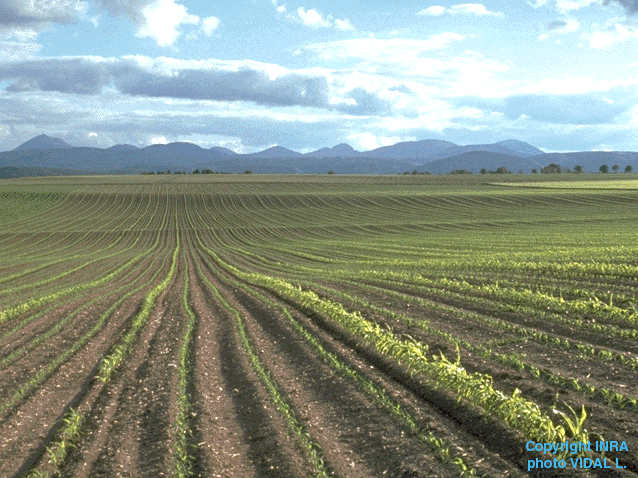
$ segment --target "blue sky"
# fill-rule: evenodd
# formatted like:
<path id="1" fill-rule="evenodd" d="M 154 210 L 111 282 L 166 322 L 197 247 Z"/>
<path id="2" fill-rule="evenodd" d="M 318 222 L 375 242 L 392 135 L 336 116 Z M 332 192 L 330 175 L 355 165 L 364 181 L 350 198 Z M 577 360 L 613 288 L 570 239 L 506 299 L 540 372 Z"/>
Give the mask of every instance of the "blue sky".
<path id="1" fill-rule="evenodd" d="M 191 141 L 204 147 L 223 146 L 239 152 L 253 152 L 277 145 L 304 152 L 347 142 L 360 151 L 404 141 L 439 138 L 461 144 L 494 142 L 509 138 L 524 140 L 546 151 L 603 150 L 638 150 L 638 0 L 486 0 L 478 4 L 453 1 L 415 1 L 241 0 L 227 1 L 171 0 L 0 0 L 0 150 L 8 150 L 41 133 L 63 138 L 72 145 L 106 147 L 122 142 L 142 146 L 158 142 Z"/>

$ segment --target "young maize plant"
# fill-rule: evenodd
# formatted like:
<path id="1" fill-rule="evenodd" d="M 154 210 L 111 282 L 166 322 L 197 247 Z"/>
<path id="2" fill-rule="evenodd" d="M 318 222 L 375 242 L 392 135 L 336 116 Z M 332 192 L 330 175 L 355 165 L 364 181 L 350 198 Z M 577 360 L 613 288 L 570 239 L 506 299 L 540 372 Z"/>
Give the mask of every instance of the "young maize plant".
<path id="1" fill-rule="evenodd" d="M 146 322 L 151 313 L 156 301 L 159 296 L 168 286 L 175 275 L 177 267 L 177 260 L 180 249 L 179 237 L 178 235 L 177 243 L 173 252 L 170 268 L 168 274 L 158 285 L 153 288 L 145 298 L 141 308 L 134 318 L 130 329 L 119 343 L 113 347 L 112 351 L 107 356 L 103 358 L 100 364 L 97 379 L 104 382 L 108 382 L 125 357 L 130 351 L 139 331 Z"/>
<path id="2" fill-rule="evenodd" d="M 264 366 L 249 338 L 245 323 L 241 313 L 228 302 L 202 272 L 201 265 L 197 263 L 199 276 L 211 291 L 222 306 L 235 320 L 242 345 L 249 359 L 252 368 L 263 384 L 276 408 L 285 419 L 290 430 L 296 436 L 305 452 L 314 472 L 315 478 L 327 478 L 329 474 L 325 464 L 321 447 L 311 436 L 296 416 L 291 406 L 281 393 L 277 384 L 271 374 Z"/>
<path id="3" fill-rule="evenodd" d="M 505 422 L 513 428 L 522 432 L 527 438 L 540 442 L 550 442 L 563 441 L 570 437 L 566 435 L 564 427 L 555 425 L 549 417 L 542 413 L 538 404 L 521 397 L 518 388 L 509 396 L 493 388 L 491 376 L 478 373 L 468 374 L 459 362 L 451 362 L 442 356 L 428 359 L 426 346 L 408 337 L 397 337 L 391 330 L 383 328 L 365 319 L 357 312 L 348 312 L 341 304 L 321 298 L 312 291 L 303 290 L 283 280 L 257 273 L 246 273 L 220 259 L 215 252 L 203 245 L 200 240 L 200 245 L 214 261 L 234 275 L 254 285 L 265 287 L 280 296 L 296 302 L 305 308 L 325 315 L 364 343 L 373 347 L 379 352 L 398 361 L 413 375 L 419 374 L 429 378 L 434 385 L 454 392 L 460 397 L 483 409 L 490 415 Z"/>
<path id="4" fill-rule="evenodd" d="M 27 478 L 49 478 L 55 476 L 59 466 L 66 458 L 71 448 L 75 446 L 74 442 L 79 438 L 81 429 L 84 419 L 77 411 L 71 408 L 62 420 L 63 424 L 59 433 L 59 439 L 46 449 L 44 469 L 33 470 L 27 474 Z"/>
<path id="5" fill-rule="evenodd" d="M 185 279 L 182 296 L 182 304 L 187 315 L 187 321 L 182 344 L 180 348 L 179 363 L 178 406 L 178 411 L 174 426 L 174 450 L 175 476 L 178 478 L 185 478 L 193 475 L 192 464 L 193 458 L 190 453 L 192 435 L 192 431 L 188 423 L 188 419 L 191 412 L 191 406 L 187 389 L 188 384 L 189 364 L 189 355 L 192 342 L 193 331 L 196 321 L 196 317 L 189 303 L 189 290 L 190 286 L 189 271 L 187 270 L 185 275 Z"/>
<path id="6" fill-rule="evenodd" d="M 321 359 L 339 374 L 355 382 L 373 401 L 378 407 L 388 412 L 393 418 L 406 427 L 424 443 L 430 447 L 444 463 L 453 463 L 460 471 L 460 477 L 471 477 L 476 476 L 475 470 L 468 464 L 464 458 L 455 454 L 451 449 L 451 445 L 439 437 L 431 430 L 427 431 L 420 427 L 415 418 L 411 415 L 382 388 L 353 368 L 347 365 L 339 359 L 337 355 L 326 350 L 316 336 L 302 326 L 282 304 L 271 300 L 254 289 L 248 289 L 246 285 L 230 279 L 235 286 L 241 288 L 261 301 L 279 310 L 289 322 L 294 330 L 310 344 Z"/>

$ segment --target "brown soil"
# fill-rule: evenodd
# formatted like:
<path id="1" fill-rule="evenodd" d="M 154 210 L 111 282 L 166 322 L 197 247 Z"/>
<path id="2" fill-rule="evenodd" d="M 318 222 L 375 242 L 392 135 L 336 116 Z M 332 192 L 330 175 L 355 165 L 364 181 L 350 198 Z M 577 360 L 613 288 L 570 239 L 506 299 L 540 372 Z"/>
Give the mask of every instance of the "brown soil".
<path id="1" fill-rule="evenodd" d="M 199 249 L 195 234 L 183 216 L 179 225 L 181 248 L 175 276 L 153 305 L 151 313 L 120 368 L 106 384 L 94 379 L 101 361 L 129 329 L 148 292 L 167 275 L 177 235 L 167 233 L 154 257 L 139 263 L 130 279 L 131 289 L 145 282 L 163 264 L 155 281 L 125 301 L 90 340 L 0 415 L 0 478 L 25 477 L 31 469 L 52 470 L 65 477 L 154 477 L 175 475 L 180 353 L 188 317 L 182 301 L 187 275 L 189 279 L 189 303 L 196 317 L 186 372 L 189 410 L 187 440 L 193 477 L 304 477 L 316 474 L 301 441 L 271 398 L 272 392 L 256 371 L 241 339 L 234 310 L 240 313 L 252 347 L 301 428 L 319 448 L 328 476 L 355 478 L 450 478 L 460 476 L 460 468 L 439 458 L 433 449 L 379 405 L 357 382 L 335 371 L 292 327 L 282 308 L 315 337 L 327 351 L 385 393 L 414 419 L 419 428 L 449 443 L 452 455 L 463 459 L 481 475 L 492 477 L 638 477 L 638 417 L 634 410 L 620 410 L 583 395 L 461 350 L 463 367 L 492 375 L 495 388 L 508 392 L 517 389 L 549 410 L 556 401 L 586 405 L 589 429 L 608 439 L 625 440 L 630 451 L 611 455 L 627 467 L 623 470 L 527 470 L 527 460 L 544 456 L 525 451 L 526 439 L 425 379 L 411 376 L 405 368 L 361 345 L 329 320 L 264 290 L 256 290 L 211 263 Z M 63 329 L 0 369 L 0 405 L 12 397 L 52 360 L 70 348 L 116 299 L 114 291 L 123 284 L 116 281 L 0 324 L 0 359 L 24 347 L 88 300 L 98 298 L 91 307 L 81 310 Z M 634 371 L 622 365 L 578 358 L 535 342 L 514 340 L 497 348 L 501 353 L 525 353 L 528 362 L 568 376 L 586 376 L 594 385 L 638 396 Z M 382 307 L 423 320 L 476 344 L 495 338 L 492 330 L 416 307 L 387 295 L 341 282 L 340 288 Z M 568 328 L 547 326 L 531 318 L 479 309 L 460 302 L 449 305 L 501 318 L 515 324 L 533 326 L 550 333 L 612 348 L 613 344 L 592 335 L 572 333 Z M 84 417 L 84 422 L 66 458 L 54 468 L 48 462 L 47 451 L 59 438 L 63 419 L 71 408 Z M 441 351 L 452 359 L 456 353 L 448 343 L 427 335 L 421 329 L 363 310 L 368 317 L 429 344 L 432 353 Z M 257 269 L 258 259 L 236 256 L 230 247 L 225 253 L 230 262 Z M 10 329 L 33 313 L 45 312 L 12 334 Z M 172 212 L 183 198 L 176 195 L 165 206 Z M 224 300 L 219 300 L 207 283 L 217 289 Z M 277 308 L 258 297 L 264 294 Z M 398 291 L 413 295 L 413 291 L 397 287 Z M 635 344 L 622 344 L 625 351 Z"/>

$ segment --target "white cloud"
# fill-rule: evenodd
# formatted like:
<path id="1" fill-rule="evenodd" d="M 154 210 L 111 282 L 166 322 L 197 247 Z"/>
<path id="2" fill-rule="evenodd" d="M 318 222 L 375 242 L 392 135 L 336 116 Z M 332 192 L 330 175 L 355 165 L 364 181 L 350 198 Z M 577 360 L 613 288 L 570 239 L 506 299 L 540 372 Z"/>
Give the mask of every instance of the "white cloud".
<path id="1" fill-rule="evenodd" d="M 441 6 L 431 6 L 417 13 L 417 15 L 432 16 L 440 16 L 445 14 L 447 10 L 445 7 Z"/>
<path id="2" fill-rule="evenodd" d="M 272 4 L 276 9 L 277 13 L 286 17 L 289 21 L 307 26 L 313 28 L 333 28 L 344 31 L 351 30 L 355 30 L 355 28 L 349 19 L 336 19 L 331 15 L 325 15 L 314 9 L 310 9 L 306 10 L 303 6 L 298 7 L 294 13 L 289 13 L 286 5 L 282 5 L 278 4 L 277 0 L 272 0 Z"/>
<path id="3" fill-rule="evenodd" d="M 207 36 L 211 36 L 221 23 L 219 19 L 213 16 L 211 16 L 202 20 L 202 24 L 201 29 L 202 33 Z"/>
<path id="4" fill-rule="evenodd" d="M 482 16 L 493 16 L 502 17 L 505 15 L 501 12 L 493 12 L 488 10 L 483 4 L 473 3 L 469 4 L 458 4 L 448 8 L 441 6 L 432 6 L 418 12 L 417 15 L 432 16 L 440 16 L 446 14 L 456 15 L 458 14 Z"/>
<path id="5" fill-rule="evenodd" d="M 581 9 L 589 6 L 594 3 L 600 3 L 599 0 L 556 0 L 556 8 L 559 12 L 564 13 Z"/>
<path id="6" fill-rule="evenodd" d="M 155 137 L 151 137 L 148 142 L 152 145 L 159 144 L 167 144 L 168 142 L 167 138 L 164 136 L 153 136 Z"/>
<path id="7" fill-rule="evenodd" d="M 187 9 L 183 5 L 175 3 L 175 0 L 157 0 L 156 2 L 143 8 L 142 12 L 144 19 L 144 23 L 135 35 L 141 37 L 146 37 L 154 39 L 159 46 L 172 46 L 181 34 L 179 30 L 180 25 L 185 24 L 196 24 L 200 21 L 199 17 L 188 13 Z"/>
<path id="8" fill-rule="evenodd" d="M 354 32 L 355 28 L 350 21 L 350 20 L 346 19 L 342 20 L 336 19 L 335 22 L 335 26 L 338 30 L 347 31 L 349 30 Z"/>
<path id="9" fill-rule="evenodd" d="M 554 30 L 558 33 L 571 33 L 579 30 L 580 29 L 580 25 L 578 21 L 574 19 L 570 19 L 566 21 L 566 25 L 560 29 Z"/>
<path id="10" fill-rule="evenodd" d="M 306 11 L 303 7 L 298 7 L 297 12 L 298 17 L 301 21 L 302 24 L 315 28 L 322 28 L 320 27 L 328 28 L 333 26 L 332 22 L 328 20 L 321 14 L 317 10 L 311 9 Z"/>
<path id="11" fill-rule="evenodd" d="M 638 84 L 638 79 L 625 80 L 621 79 L 605 80 L 600 80 L 589 77 L 581 76 L 565 76 L 561 78 L 547 78 L 536 81 L 529 81 L 518 86 L 516 90 L 508 94 L 514 94 L 518 93 L 523 94 L 567 95 L 584 94 L 607 92 L 616 88 L 628 88 Z"/>
<path id="12" fill-rule="evenodd" d="M 580 29 L 580 25 L 578 21 L 574 19 L 569 19 L 565 20 L 560 20 L 551 22 L 546 26 L 546 30 L 556 34 L 566 34 L 575 32 Z M 538 40 L 544 40 L 550 36 L 546 34 L 540 36 Z"/>
<path id="13" fill-rule="evenodd" d="M 451 14 L 471 14 L 479 16 L 484 16 L 488 15 L 493 16 L 497 16 L 501 17 L 505 15 L 501 12 L 494 12 L 487 10 L 485 6 L 481 4 L 461 4 L 452 6 L 449 10 Z"/>
<path id="14" fill-rule="evenodd" d="M 3 62 L 20 60 L 32 57 L 38 53 L 42 49 L 41 45 L 35 42 L 25 42 L 6 40 L 0 40 L 0 57 Z"/>
<path id="15" fill-rule="evenodd" d="M 411 62 L 412 64 L 406 64 L 406 68 L 418 68 L 414 61 L 424 61 L 418 56 L 427 51 L 444 49 L 454 42 L 461 42 L 466 36 L 451 32 L 447 32 L 433 35 L 426 39 L 420 40 L 401 39 L 397 38 L 389 39 L 364 38 L 306 45 L 303 50 L 312 52 L 324 60 L 347 59 L 358 59 L 367 60 L 375 63 L 390 62 Z"/>
<path id="16" fill-rule="evenodd" d="M 16 27 L 4 31 L 0 30 L 0 62 L 6 62 L 20 60 L 32 57 L 40 51 L 43 47 L 37 41 L 38 32 L 26 27 Z"/>
<path id="17" fill-rule="evenodd" d="M 536 0 L 533 2 L 527 2 L 535 8 L 544 7 L 551 4 L 553 8 L 563 14 L 585 8 L 593 4 L 601 5 L 604 3 L 600 0 Z"/>
<path id="18" fill-rule="evenodd" d="M 417 138 L 405 138 L 396 136 L 390 137 L 378 135 L 368 132 L 364 132 L 360 133 L 349 134 L 348 139 L 352 146 L 356 149 L 364 151 L 369 151 L 384 146 L 389 146 L 404 141 L 413 141 Z"/>
<path id="19" fill-rule="evenodd" d="M 615 25 L 608 24 L 605 29 L 599 29 L 592 32 L 582 35 L 582 38 L 589 42 L 590 48 L 602 50 L 610 48 L 614 43 L 622 43 L 633 40 L 638 40 L 638 28 L 633 26 L 616 23 Z"/>
<path id="20" fill-rule="evenodd" d="M 2 0 L 0 3 L 0 26 L 7 27 L 19 27 L 23 26 L 35 28 L 40 28 L 45 24 L 50 22 L 63 24 L 74 23 L 80 18 L 86 15 L 88 8 L 88 2 L 80 0 Z"/>

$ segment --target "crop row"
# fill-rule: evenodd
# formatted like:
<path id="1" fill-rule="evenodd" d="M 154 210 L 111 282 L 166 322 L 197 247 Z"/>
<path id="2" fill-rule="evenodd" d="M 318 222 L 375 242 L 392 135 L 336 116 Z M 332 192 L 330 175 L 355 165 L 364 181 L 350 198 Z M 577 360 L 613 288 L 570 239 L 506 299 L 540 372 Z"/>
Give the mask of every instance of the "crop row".
<path id="1" fill-rule="evenodd" d="M 313 292 L 300 289 L 285 281 L 256 273 L 245 273 L 231 265 L 223 263 L 213 251 L 202 245 L 204 250 L 220 264 L 235 275 L 255 285 L 264 287 L 287 299 L 295 301 L 305 308 L 327 316 L 363 343 L 371 346 L 380 353 L 398 361 L 413 374 L 420 374 L 429 378 L 440 387 L 454 391 L 458 396 L 483 409 L 489 414 L 504 421 L 530 438 L 540 442 L 563 441 L 568 438 L 578 441 L 582 440 L 587 441 L 587 433 L 580 428 L 575 436 L 567 436 L 565 426 L 556 425 L 544 414 L 536 404 L 521 397 L 517 389 L 510 397 L 493 388 L 491 377 L 480 373 L 468 374 L 458 361 L 452 363 L 443 356 L 428 357 L 428 347 L 424 344 L 407 337 L 396 336 L 391 330 L 384 328 L 365 319 L 357 312 L 348 312 L 341 304 L 322 299 Z"/>

